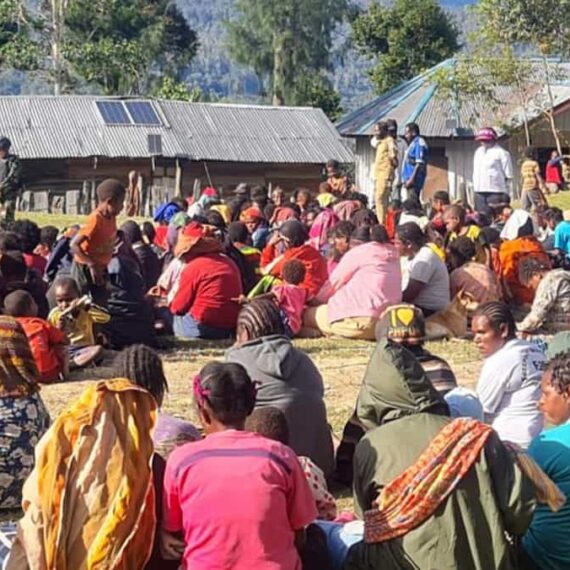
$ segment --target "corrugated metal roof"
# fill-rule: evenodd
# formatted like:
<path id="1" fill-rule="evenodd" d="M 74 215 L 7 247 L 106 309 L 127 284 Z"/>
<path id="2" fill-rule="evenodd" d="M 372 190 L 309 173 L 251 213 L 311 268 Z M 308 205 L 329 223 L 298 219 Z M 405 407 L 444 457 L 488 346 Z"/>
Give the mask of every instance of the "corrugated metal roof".
<path id="1" fill-rule="evenodd" d="M 449 59 L 399 86 L 349 114 L 338 123 L 337 127 L 343 136 L 367 136 L 372 134 L 373 127 L 378 121 L 392 118 L 397 120 L 401 131 L 407 122 L 415 122 L 419 125 L 422 136 L 430 138 L 448 138 L 458 135 L 451 126 L 451 121 L 466 130 L 465 136 L 469 136 L 476 129 L 486 125 L 493 125 L 500 131 L 500 125 L 519 126 L 523 120 L 523 113 L 513 90 L 507 87 L 499 87 L 494 95 L 498 100 L 504 102 L 499 109 L 493 109 L 488 104 L 478 100 L 462 97 L 459 109 L 451 98 L 445 99 L 437 96 L 437 90 L 430 78 L 437 69 L 451 67 L 454 63 L 454 59 Z M 558 79 L 552 87 L 556 106 L 570 100 L 570 82 Z M 545 87 L 534 84 L 529 86 L 529 91 L 537 100 L 545 96 Z M 556 68 L 570 77 L 570 63 L 555 62 Z M 527 114 L 530 119 L 538 115 L 536 106 L 527 110 Z"/>
<path id="2" fill-rule="evenodd" d="M 2 96 L 0 100 L 0 132 L 12 140 L 14 150 L 22 159 L 41 159 L 83 157 L 136 158 L 149 156 L 147 137 L 151 134 L 161 134 L 163 157 L 186 157 L 197 160 L 248 162 L 320 164 L 332 158 L 343 162 L 353 162 L 353 155 L 342 140 L 334 126 L 320 109 L 199 103 L 194 103 L 149 99 L 163 120 L 164 126 L 116 125 L 105 125 L 97 109 L 96 101 L 118 99 L 93 96 Z"/>

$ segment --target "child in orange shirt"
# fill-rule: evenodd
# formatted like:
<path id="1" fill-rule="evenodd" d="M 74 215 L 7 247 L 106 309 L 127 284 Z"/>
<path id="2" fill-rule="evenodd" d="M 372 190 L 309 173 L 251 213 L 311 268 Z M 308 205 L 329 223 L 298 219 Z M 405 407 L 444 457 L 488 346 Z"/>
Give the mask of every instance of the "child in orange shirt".
<path id="1" fill-rule="evenodd" d="M 71 243 L 71 250 L 74 255 L 74 262 L 71 269 L 71 275 L 78 284 L 81 295 L 90 293 L 97 304 L 106 304 L 106 269 L 112 258 L 117 230 L 116 218 L 123 208 L 126 192 L 125 187 L 116 179 L 106 179 L 97 188 L 98 206 L 89 216 L 86 222 Z"/>
<path id="2" fill-rule="evenodd" d="M 48 383 L 65 380 L 68 374 L 68 362 L 66 346 L 68 342 L 65 334 L 43 319 L 37 317 L 38 308 L 33 298 L 27 291 L 18 290 L 7 295 L 4 301 L 4 314 L 14 317 L 22 327 L 28 339 L 32 353 L 40 374 L 41 382 Z"/>

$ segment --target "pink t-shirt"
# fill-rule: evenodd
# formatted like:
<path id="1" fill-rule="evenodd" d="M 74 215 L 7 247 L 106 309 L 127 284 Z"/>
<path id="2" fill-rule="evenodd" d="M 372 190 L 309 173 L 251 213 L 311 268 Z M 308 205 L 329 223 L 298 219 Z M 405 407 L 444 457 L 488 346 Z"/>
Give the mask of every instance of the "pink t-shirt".
<path id="1" fill-rule="evenodd" d="M 395 247 L 389 244 L 382 244 L 375 242 L 370 242 L 352 248 L 344 255 L 317 296 L 317 301 L 328 304 L 328 315 L 331 323 L 348 318 L 363 317 L 378 318 L 389 305 L 401 302 L 402 296 L 401 284 L 402 280 L 399 254 Z"/>
<path id="2" fill-rule="evenodd" d="M 294 544 L 294 531 L 302 529 L 317 518 L 315 503 L 298 459 L 291 449 L 279 443 L 248 432 L 229 430 L 210 435 L 203 440 L 186 444 L 173 451 L 167 462 L 164 483 L 164 529 L 170 532 L 183 531 L 186 547 L 184 555 L 184 569 L 196 570 L 301 570 L 301 563 Z"/>
<path id="3" fill-rule="evenodd" d="M 308 291 L 298 286 L 285 283 L 272 288 L 271 292 L 275 295 L 280 308 L 284 312 L 288 318 L 288 324 L 293 334 L 298 334 L 302 326 L 302 316 L 308 297 Z"/>

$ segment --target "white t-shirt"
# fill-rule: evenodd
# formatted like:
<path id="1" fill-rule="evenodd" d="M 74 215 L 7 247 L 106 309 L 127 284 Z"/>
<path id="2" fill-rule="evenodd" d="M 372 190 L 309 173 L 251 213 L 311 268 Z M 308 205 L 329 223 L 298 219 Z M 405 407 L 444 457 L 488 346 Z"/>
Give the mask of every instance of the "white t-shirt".
<path id="1" fill-rule="evenodd" d="M 540 382 L 545 363 L 545 356 L 537 346 L 524 340 L 514 339 L 508 341 L 501 349 L 485 360 L 477 387 L 477 392 L 485 413 L 492 421 L 492 426 L 502 440 L 509 441 L 527 448 L 534 437 L 540 433 L 543 427 L 543 419 L 537 405 L 541 393 Z"/>
<path id="2" fill-rule="evenodd" d="M 508 192 L 507 181 L 513 179 L 513 167 L 510 153 L 497 144 L 492 147 L 488 148 L 481 146 L 476 150 L 474 157 L 474 166 L 473 179 L 474 191 L 479 193 L 498 192 Z"/>
<path id="3" fill-rule="evenodd" d="M 433 311 L 438 311 L 443 309 L 450 303 L 450 284 L 448 271 L 444 263 L 438 255 L 428 246 L 423 246 L 409 264 L 409 278 L 425 284 L 425 286 L 413 302 L 416 306 Z"/>

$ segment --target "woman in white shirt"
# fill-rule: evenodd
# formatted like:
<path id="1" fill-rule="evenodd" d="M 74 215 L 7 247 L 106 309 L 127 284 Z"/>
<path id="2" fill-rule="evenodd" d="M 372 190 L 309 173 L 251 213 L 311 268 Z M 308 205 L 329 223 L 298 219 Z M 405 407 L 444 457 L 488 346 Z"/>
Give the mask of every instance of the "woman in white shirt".
<path id="1" fill-rule="evenodd" d="M 486 420 L 491 424 L 502 440 L 517 444 L 523 448 L 527 448 L 533 438 L 541 432 L 543 425 L 542 417 L 537 405 L 541 394 L 540 381 L 545 362 L 545 355 L 535 344 L 516 338 L 516 326 L 510 310 L 506 304 L 499 302 L 490 302 L 480 306 L 473 315 L 472 328 L 475 343 L 485 359 L 477 386 L 477 392 L 485 413 Z"/>
<path id="2" fill-rule="evenodd" d="M 426 317 L 446 308 L 450 301 L 450 284 L 448 271 L 443 261 L 426 242 L 426 237 L 418 225 L 413 221 L 397 226 L 396 232 L 395 245 L 399 249 L 400 255 L 408 259 L 408 277 L 407 282 L 403 284 L 403 302 L 414 304 L 421 309 Z"/>

